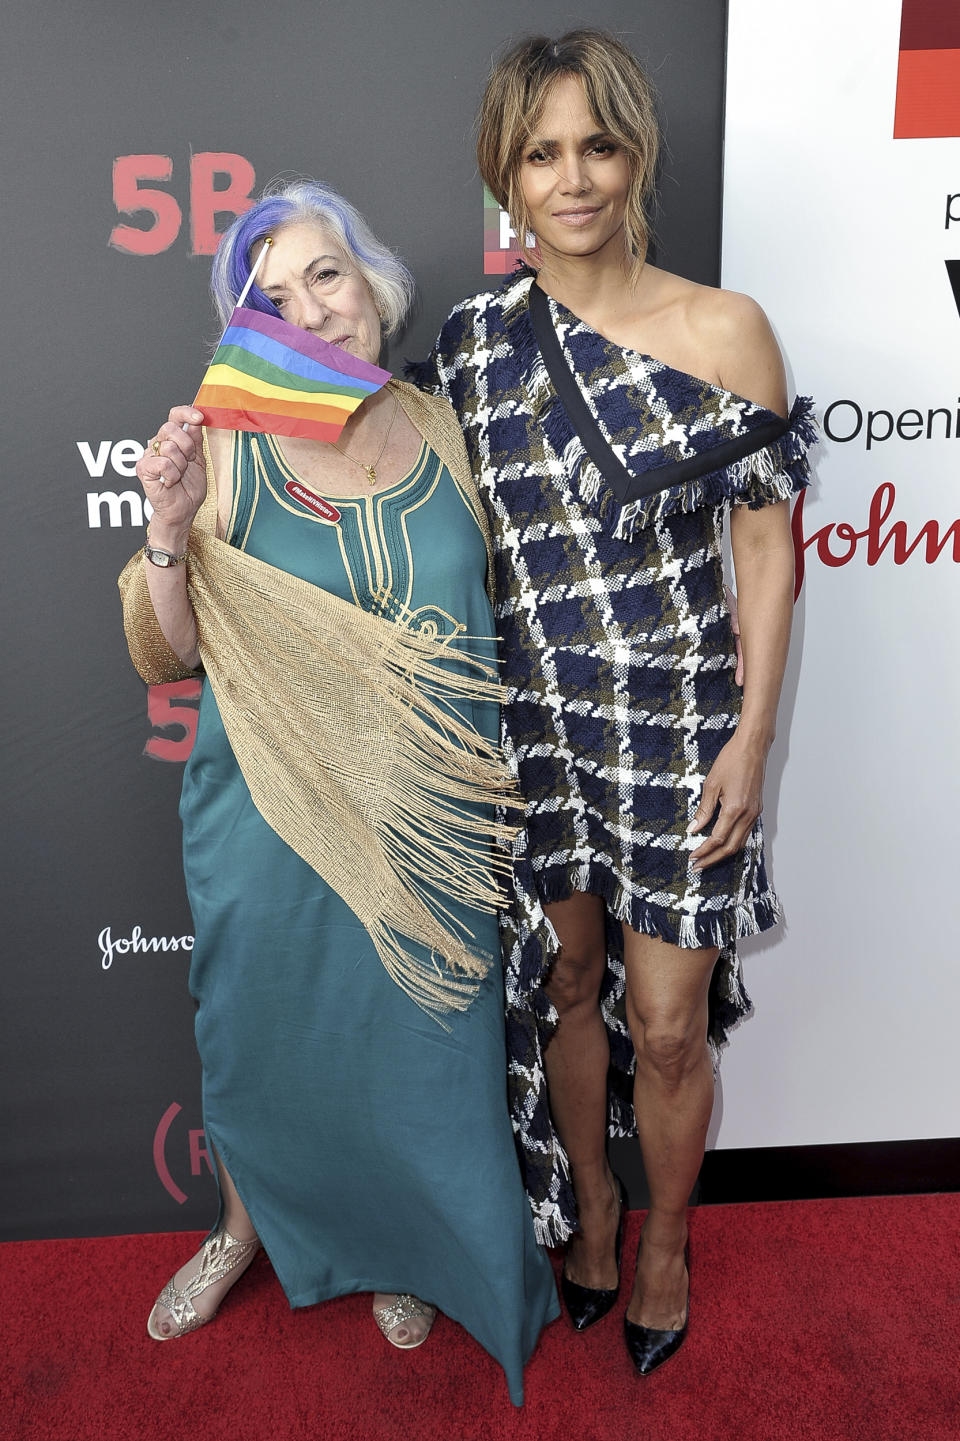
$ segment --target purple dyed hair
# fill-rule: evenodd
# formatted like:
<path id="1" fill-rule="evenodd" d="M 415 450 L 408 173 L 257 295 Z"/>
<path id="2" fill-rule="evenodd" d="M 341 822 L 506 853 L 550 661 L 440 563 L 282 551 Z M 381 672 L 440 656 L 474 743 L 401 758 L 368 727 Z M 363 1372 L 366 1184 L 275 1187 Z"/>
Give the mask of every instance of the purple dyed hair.
<path id="1" fill-rule="evenodd" d="M 250 253 L 257 241 L 289 224 L 307 221 L 323 227 L 347 252 L 369 287 L 382 320 L 384 336 L 392 336 L 401 326 L 413 301 L 414 278 L 400 259 L 376 237 L 361 214 L 337 192 L 319 183 L 305 180 L 267 191 L 257 203 L 237 218 L 222 236 L 212 265 L 211 292 L 222 323 L 226 323 L 251 272 Z M 254 283 L 244 304 L 275 317 L 280 312 Z"/>

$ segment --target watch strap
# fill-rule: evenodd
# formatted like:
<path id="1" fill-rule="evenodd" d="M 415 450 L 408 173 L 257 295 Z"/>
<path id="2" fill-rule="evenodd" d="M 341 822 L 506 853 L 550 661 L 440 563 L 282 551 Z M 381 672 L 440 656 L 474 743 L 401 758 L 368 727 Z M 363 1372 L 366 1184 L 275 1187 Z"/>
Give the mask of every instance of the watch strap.
<path id="1" fill-rule="evenodd" d="M 184 562 L 189 554 L 186 550 L 181 554 L 177 555 L 169 551 L 151 546 L 148 539 L 144 544 L 143 551 L 146 560 L 161 568 L 167 568 L 176 566 Z"/>

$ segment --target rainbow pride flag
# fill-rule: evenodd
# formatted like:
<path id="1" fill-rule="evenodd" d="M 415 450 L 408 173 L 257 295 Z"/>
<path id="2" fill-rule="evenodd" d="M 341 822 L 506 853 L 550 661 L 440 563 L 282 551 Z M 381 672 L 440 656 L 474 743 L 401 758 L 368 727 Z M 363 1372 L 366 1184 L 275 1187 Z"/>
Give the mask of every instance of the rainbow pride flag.
<path id="1" fill-rule="evenodd" d="M 198 392 L 194 405 L 204 413 L 204 423 L 210 427 L 300 437 L 335 443 L 353 410 L 390 380 L 391 373 L 357 358 L 345 351 L 277 317 L 240 307 L 234 310 Z"/>

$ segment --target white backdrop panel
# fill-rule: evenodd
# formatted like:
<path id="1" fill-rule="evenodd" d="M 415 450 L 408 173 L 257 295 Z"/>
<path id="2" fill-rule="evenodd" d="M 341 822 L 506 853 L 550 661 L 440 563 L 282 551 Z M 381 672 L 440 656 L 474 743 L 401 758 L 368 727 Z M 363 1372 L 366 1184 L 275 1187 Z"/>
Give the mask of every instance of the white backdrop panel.
<path id="1" fill-rule="evenodd" d="M 899 0 L 806 0 L 802 15 L 781 0 L 729 0 L 722 284 L 754 295 L 769 313 L 785 350 L 791 387 L 814 395 L 821 415 L 836 401 L 855 401 L 864 419 L 858 437 L 854 406 L 835 407 L 803 515 L 806 568 L 766 797 L 775 881 L 785 903 L 786 931 L 744 946 L 747 979 L 758 1013 L 729 1048 L 712 1140 L 719 1147 L 814 1144 L 949 1136 L 957 1134 L 956 1026 L 960 1000 L 957 955 L 960 883 L 956 863 L 958 680 L 955 530 L 937 558 L 929 560 L 924 540 L 908 558 L 877 546 L 899 521 L 906 547 L 932 519 L 942 536 L 956 519 L 960 320 L 943 261 L 960 255 L 960 224 L 947 226 L 947 196 L 960 190 L 960 139 L 892 140 L 901 8 Z M 836 528 L 867 532 L 870 510 L 891 501 L 890 483 L 896 496 L 873 541 Z M 891 438 L 866 444 L 869 411 L 876 436 L 893 426 Z"/>

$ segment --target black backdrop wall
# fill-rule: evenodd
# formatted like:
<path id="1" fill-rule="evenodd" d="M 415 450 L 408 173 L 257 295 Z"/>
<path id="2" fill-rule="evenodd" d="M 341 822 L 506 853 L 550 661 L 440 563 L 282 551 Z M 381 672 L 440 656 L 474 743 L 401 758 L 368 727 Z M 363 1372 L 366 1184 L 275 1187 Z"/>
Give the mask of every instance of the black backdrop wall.
<path id="1" fill-rule="evenodd" d="M 3 60 L 6 290 L 4 301 L 2 512 L 6 699 L 2 723 L 4 933 L 2 1236 L 14 1238 L 199 1227 L 209 1222 L 213 1195 L 203 1138 L 187 976 L 192 925 L 182 885 L 176 812 L 182 763 L 190 747 L 194 684 L 147 692 L 130 667 L 122 636 L 115 577 L 144 534 L 134 463 L 171 403 L 191 400 L 217 330 L 205 292 L 214 237 L 246 195 L 280 174 L 320 177 L 344 192 L 412 266 L 422 290 L 417 315 L 386 363 L 424 353 L 452 303 L 484 284 L 484 197 L 472 156 L 471 121 L 492 53 L 517 33 L 599 23 L 624 35 L 655 76 L 669 122 L 657 245 L 662 263 L 698 280 L 718 281 L 724 10 L 722 0 L 615 0 L 571 6 L 537 0 L 452 6 L 445 0 L 339 4 L 318 0 L 191 4 L 165 0 L 148 8 L 94 0 L 81 6 L 14 0 L 5 9 Z"/>

